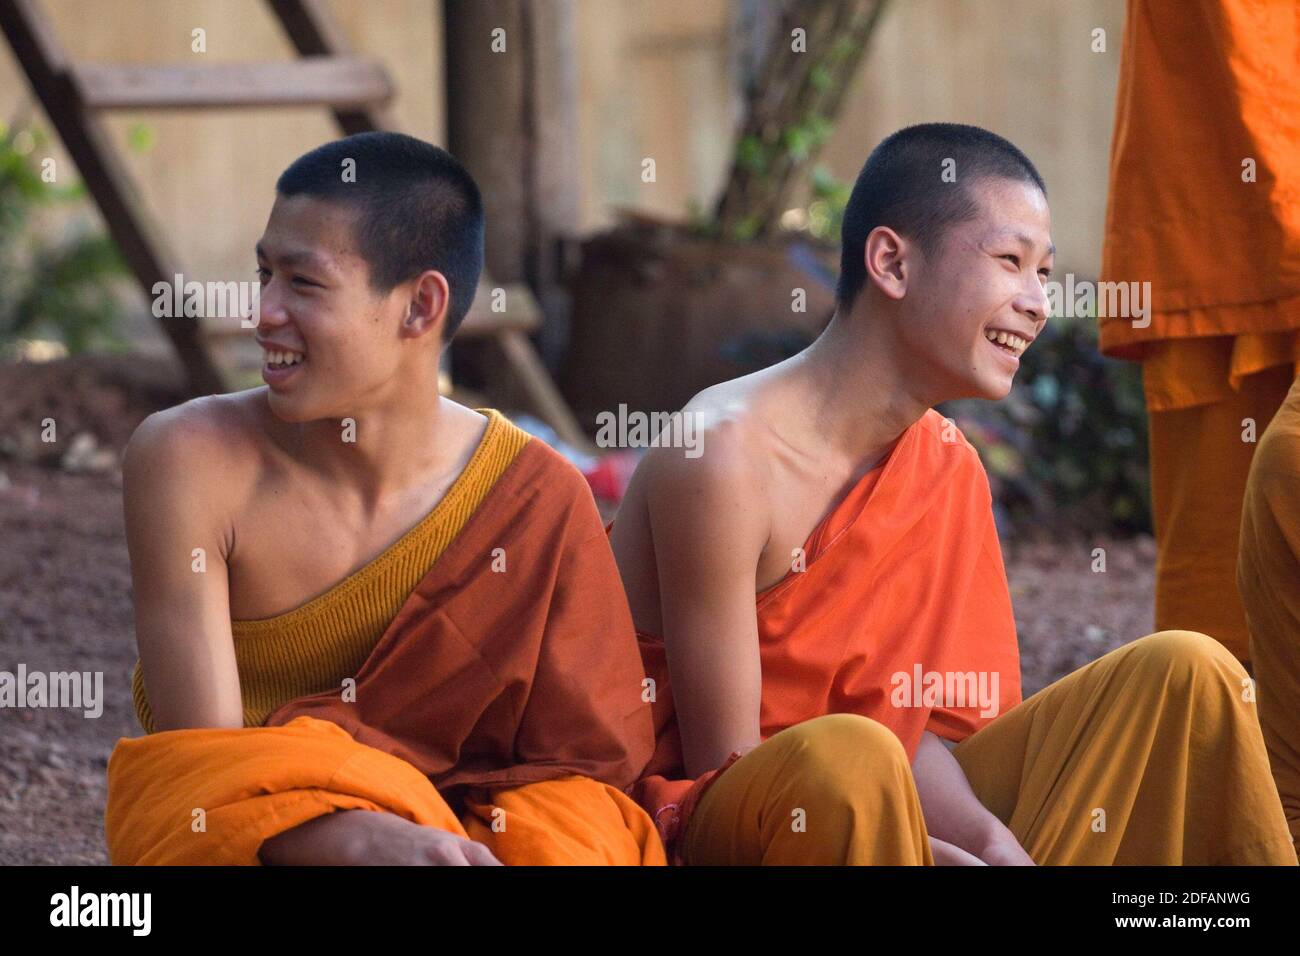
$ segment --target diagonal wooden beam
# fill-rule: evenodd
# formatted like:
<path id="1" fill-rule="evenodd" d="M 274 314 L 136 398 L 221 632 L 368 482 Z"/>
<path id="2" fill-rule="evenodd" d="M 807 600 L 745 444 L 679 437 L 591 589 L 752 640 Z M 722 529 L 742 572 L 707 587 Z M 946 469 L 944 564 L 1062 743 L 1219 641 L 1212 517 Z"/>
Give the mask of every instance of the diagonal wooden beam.
<path id="1" fill-rule="evenodd" d="M 69 77 L 68 62 L 47 19 L 33 0 L 0 0 L 0 25 L 44 109 L 102 213 L 108 229 L 131 270 L 146 293 L 159 281 L 171 284 L 181 271 L 167 251 L 171 249 L 139 198 L 107 132 L 97 118 L 80 109 Z M 185 370 L 190 390 L 197 395 L 224 391 L 224 383 L 207 350 L 199 325 L 193 317 L 178 316 L 160 319 L 163 330 L 172 343 Z"/>
<path id="2" fill-rule="evenodd" d="M 205 65 L 69 64 L 68 73 L 79 104 L 86 109 L 177 109 L 297 106 L 326 106 L 358 110 L 390 100 L 394 91 L 387 72 L 380 62 L 371 58 L 351 57 L 308 57 L 297 61 L 258 63 L 228 63 Z"/>
<path id="3" fill-rule="evenodd" d="M 318 0 L 269 0 L 270 7 L 284 29 L 290 41 L 301 56 L 348 56 L 353 52 L 346 36 L 323 3 Z M 337 108 L 333 110 L 336 121 L 345 135 L 375 130 L 396 129 L 395 123 L 387 110 L 376 105 L 362 108 Z"/>

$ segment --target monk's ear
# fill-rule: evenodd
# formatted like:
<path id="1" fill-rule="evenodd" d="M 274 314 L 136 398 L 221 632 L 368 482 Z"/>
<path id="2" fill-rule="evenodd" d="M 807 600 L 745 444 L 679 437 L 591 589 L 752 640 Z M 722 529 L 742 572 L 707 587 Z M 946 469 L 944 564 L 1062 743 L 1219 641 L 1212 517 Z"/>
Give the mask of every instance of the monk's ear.
<path id="1" fill-rule="evenodd" d="M 436 270 L 428 270 L 417 277 L 409 287 L 406 314 L 403 319 L 402 334 L 409 336 L 420 336 L 428 334 L 441 335 L 450 300 L 448 283 L 444 275 Z"/>
<path id="2" fill-rule="evenodd" d="M 889 227 L 879 226 L 870 232 L 864 244 L 864 263 L 867 279 L 884 295 L 894 300 L 902 299 L 906 291 L 910 264 L 909 259 L 914 254 L 912 244 Z"/>

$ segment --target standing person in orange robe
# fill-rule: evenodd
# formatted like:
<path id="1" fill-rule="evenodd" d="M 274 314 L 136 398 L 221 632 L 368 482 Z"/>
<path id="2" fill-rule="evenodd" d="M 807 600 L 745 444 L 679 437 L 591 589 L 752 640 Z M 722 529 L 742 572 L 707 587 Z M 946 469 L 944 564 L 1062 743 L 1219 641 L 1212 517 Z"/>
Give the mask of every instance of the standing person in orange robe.
<path id="1" fill-rule="evenodd" d="M 1173 629 L 1135 640 L 1021 701 L 1015 626 L 985 474 L 975 450 L 931 406 L 962 397 L 1002 398 L 1047 317 L 1046 281 L 1055 260 L 1045 186 L 1030 161 L 1008 141 L 976 127 L 925 123 L 890 135 L 868 157 L 845 210 L 837 312 L 817 342 L 788 361 L 698 393 L 640 462 L 610 533 L 638 631 L 654 698 L 657 750 L 634 793 L 655 819 L 675 861 L 691 864 L 1289 864 L 1297 863 L 1241 663 L 1202 633 Z"/>
<path id="2" fill-rule="evenodd" d="M 1157 628 L 1190 628 L 1210 634 L 1250 667 L 1247 625 L 1235 580 L 1243 490 L 1256 446 L 1300 368 L 1300 41 L 1300 13 L 1294 3 L 1252 3 L 1245 0 L 1129 0 L 1122 52 L 1101 280 L 1150 283 L 1149 315 L 1100 317 L 1100 348 L 1107 355 L 1141 361 L 1149 416 L 1153 514 L 1157 545 L 1155 621 Z"/>
<path id="3" fill-rule="evenodd" d="M 438 395 L 439 357 L 472 303 L 483 261 L 484 214 L 477 185 L 453 157 L 432 145 L 395 133 L 366 133 L 326 144 L 296 160 L 278 180 L 274 208 L 257 250 L 265 388 L 203 398 L 149 417 L 132 437 L 124 465 L 124 496 L 140 659 L 133 690 L 145 737 L 120 740 L 109 761 L 105 831 L 114 864 L 663 864 L 663 848 L 648 816 L 625 794 L 654 747 L 632 621 L 592 494 L 575 467 L 491 409 L 474 411 Z"/>

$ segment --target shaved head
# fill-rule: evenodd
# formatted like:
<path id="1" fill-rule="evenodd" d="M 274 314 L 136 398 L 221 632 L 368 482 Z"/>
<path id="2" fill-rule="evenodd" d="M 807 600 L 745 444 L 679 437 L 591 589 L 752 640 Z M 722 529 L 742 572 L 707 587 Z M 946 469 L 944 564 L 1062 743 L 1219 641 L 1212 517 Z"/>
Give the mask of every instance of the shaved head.
<path id="1" fill-rule="evenodd" d="M 890 135 L 871 152 L 858 177 L 845 210 L 842 228 L 841 272 L 837 292 L 838 307 L 847 313 L 866 281 L 864 250 L 867 237 L 875 227 L 885 226 L 916 242 L 927 259 L 933 258 L 941 248 L 946 230 L 955 223 L 974 219 L 979 213 L 978 199 L 970 187 L 981 179 L 998 178 L 1033 184 L 1046 195 L 1045 183 L 1029 159 L 1009 141 L 980 127 L 945 122 L 909 126 Z"/>

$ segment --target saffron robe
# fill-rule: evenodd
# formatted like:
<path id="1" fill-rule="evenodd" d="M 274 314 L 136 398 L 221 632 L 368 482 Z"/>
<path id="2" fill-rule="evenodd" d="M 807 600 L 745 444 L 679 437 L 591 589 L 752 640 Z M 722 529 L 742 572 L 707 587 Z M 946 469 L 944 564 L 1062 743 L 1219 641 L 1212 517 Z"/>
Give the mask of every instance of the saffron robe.
<path id="1" fill-rule="evenodd" d="M 1058 680 L 960 742 L 952 753 L 977 800 L 998 819 L 1037 865 L 1297 865 L 1296 853 L 1269 765 L 1255 702 L 1242 692 L 1249 680 L 1243 667 L 1219 642 L 1194 631 L 1164 631 L 1134 640 Z M 897 737 L 879 722 L 849 713 L 807 720 L 770 737 L 713 779 L 699 800 L 677 852 L 690 865 L 929 865 L 934 862 L 911 766 Z"/>
<path id="2" fill-rule="evenodd" d="M 805 564 L 756 596 L 762 676 L 760 731 L 764 740 L 792 726 L 828 714 L 857 714 L 877 720 L 897 736 L 910 764 L 924 730 L 960 742 L 1021 701 L 1019 657 L 1014 620 L 986 474 L 975 450 L 938 412 L 931 410 L 906 430 L 886 459 L 861 479 L 813 531 L 804 546 Z M 632 793 L 654 818 L 670 850 L 674 849 L 694 807 L 710 782 L 737 759 L 693 782 L 685 778 L 663 640 L 658 636 L 637 632 L 647 676 L 655 680 L 655 754 Z M 933 702 L 915 687 L 918 666 L 924 683 L 934 674 L 947 681 L 962 674 L 965 700 L 944 696 Z M 986 692 L 996 691 L 989 709 L 977 704 L 981 683 Z"/>
<path id="3" fill-rule="evenodd" d="M 1101 279 L 1111 281 L 1151 281 L 1151 325 L 1136 328 L 1129 317 L 1102 317 L 1099 344 L 1108 356 L 1144 358 L 1146 342 L 1300 329 L 1300 74 L 1295 65 L 1299 26 L 1293 4 L 1224 0 L 1129 0 L 1124 32 L 1111 159 Z"/>
<path id="4" fill-rule="evenodd" d="M 482 840 L 506 863 L 598 862 L 663 863 L 663 851 L 648 818 L 622 792 L 638 775 L 653 749 L 650 708 L 641 700 L 643 675 L 625 595 L 589 489 L 577 470 L 541 441 L 528 442 L 414 589 L 357 673 L 354 700 L 332 691 L 301 697 L 279 706 L 260 728 L 173 730 L 119 741 L 109 761 L 105 831 L 113 864 L 254 863 L 263 840 L 335 809 L 383 810 Z M 498 835 L 487 823 L 495 806 L 506 810 L 506 829 Z"/>

